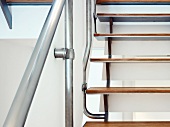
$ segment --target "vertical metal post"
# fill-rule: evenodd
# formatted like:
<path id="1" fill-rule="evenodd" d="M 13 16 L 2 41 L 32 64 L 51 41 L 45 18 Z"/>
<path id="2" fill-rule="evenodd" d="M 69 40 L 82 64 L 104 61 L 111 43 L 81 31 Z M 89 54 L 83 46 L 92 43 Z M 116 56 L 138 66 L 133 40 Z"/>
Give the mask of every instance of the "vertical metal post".
<path id="1" fill-rule="evenodd" d="M 70 58 L 65 60 L 65 127 L 73 127 L 73 58 Z M 66 0 L 65 9 L 65 36 L 66 34 L 65 43 L 65 48 L 71 50 L 73 50 L 73 0 Z"/>
<path id="2" fill-rule="evenodd" d="M 20 84 L 12 104 L 7 116 L 4 124 L 3 127 L 24 127 L 25 122 L 36 90 L 45 62 L 51 45 L 55 32 L 56 29 L 61 15 L 65 1 L 66 0 L 54 0 L 54 2 L 49 12 L 37 42 L 28 64 Z"/>

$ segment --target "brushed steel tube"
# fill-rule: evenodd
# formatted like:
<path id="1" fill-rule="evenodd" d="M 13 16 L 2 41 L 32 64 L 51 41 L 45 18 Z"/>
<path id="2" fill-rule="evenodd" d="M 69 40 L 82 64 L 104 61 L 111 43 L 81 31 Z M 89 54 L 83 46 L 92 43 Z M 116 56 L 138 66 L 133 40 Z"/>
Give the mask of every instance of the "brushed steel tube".
<path id="1" fill-rule="evenodd" d="M 54 57 L 57 58 L 61 58 L 65 59 L 66 58 L 67 50 L 63 48 L 59 49 L 56 49 L 55 47 L 54 52 Z"/>
<path id="2" fill-rule="evenodd" d="M 24 74 L 12 104 L 5 121 L 3 127 L 23 127 L 25 123 L 30 107 L 31 103 L 32 103 L 33 97 L 35 93 L 41 73 L 43 69 L 51 43 L 60 18 L 65 1 L 66 0 L 54 0 L 54 2 L 49 12 L 46 20 L 43 27 L 31 57 Z"/>
<path id="3" fill-rule="evenodd" d="M 65 60 L 65 127 L 73 127 L 73 59 L 75 58 L 70 58 Z M 66 0 L 65 9 L 65 48 L 68 49 L 73 49 L 73 0 Z"/>
<path id="4" fill-rule="evenodd" d="M 91 1 L 93 0 L 86 0 L 86 47 L 83 60 L 83 76 L 84 80 L 83 78 L 84 82 L 82 83 L 86 83 L 86 72 L 87 66 L 89 59 L 89 57 L 91 49 L 92 41 L 92 16 L 91 5 Z"/>
<path id="5" fill-rule="evenodd" d="M 84 99 L 83 101 L 84 105 L 83 103 L 84 107 L 84 114 L 88 117 L 94 119 L 105 119 L 105 114 L 94 114 L 88 111 L 86 103 L 86 95 L 85 91 L 83 91 L 83 95 Z"/>
<path id="6" fill-rule="evenodd" d="M 92 4 L 91 1 L 93 0 L 86 0 L 86 47 L 83 60 L 83 85 L 86 85 L 82 87 L 83 91 L 83 102 L 84 114 L 88 117 L 94 119 L 105 119 L 105 114 L 94 114 L 88 111 L 86 103 L 87 99 L 86 101 L 86 93 L 85 91 L 87 87 L 87 80 L 86 82 L 87 78 L 86 80 L 87 73 L 86 70 L 87 72 L 87 67 L 88 63 L 91 50 L 92 42 L 92 12 L 91 8 Z"/>

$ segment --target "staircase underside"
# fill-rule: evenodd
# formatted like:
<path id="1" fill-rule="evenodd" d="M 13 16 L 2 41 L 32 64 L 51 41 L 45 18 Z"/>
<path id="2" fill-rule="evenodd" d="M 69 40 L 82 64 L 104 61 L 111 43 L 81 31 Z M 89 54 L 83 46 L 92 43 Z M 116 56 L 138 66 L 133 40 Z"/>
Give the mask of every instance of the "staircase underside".
<path id="1" fill-rule="evenodd" d="M 108 38 L 112 38 L 113 40 L 130 41 L 134 41 L 132 40 L 138 41 L 136 40 L 142 41 L 146 41 L 144 40 L 150 41 L 148 40 L 152 41 L 165 40 L 170 40 L 170 34 L 168 33 L 149 33 L 151 34 L 142 33 L 134 34 L 136 33 L 126 34 L 128 33 L 124 34 L 111 34 L 99 33 L 95 33 L 94 36 L 95 38 L 96 36 L 97 40 L 102 41 L 108 40 Z"/>
<path id="2" fill-rule="evenodd" d="M 155 63 L 153 62 L 162 63 L 169 63 L 170 61 L 170 57 L 161 57 L 163 58 L 159 57 L 158 58 L 154 57 L 156 58 L 152 57 L 153 58 L 149 57 L 148 58 L 146 57 L 143 58 L 141 57 L 136 58 L 138 57 L 134 58 L 91 58 L 90 61 L 93 62 L 97 62 L 112 63 L 120 63 L 118 62 L 122 63 L 135 62 L 146 62 L 153 63 L 151 62 Z"/>
<path id="3" fill-rule="evenodd" d="M 112 21 L 115 22 L 170 22 L 170 14 L 122 14 L 106 13 L 98 13 L 97 16 L 99 18 L 100 22 L 110 22 L 111 17 L 112 19 Z"/>
<path id="4" fill-rule="evenodd" d="M 163 122 L 88 122 L 83 126 L 86 127 L 170 127 L 170 123 L 169 121 L 165 121 Z"/>

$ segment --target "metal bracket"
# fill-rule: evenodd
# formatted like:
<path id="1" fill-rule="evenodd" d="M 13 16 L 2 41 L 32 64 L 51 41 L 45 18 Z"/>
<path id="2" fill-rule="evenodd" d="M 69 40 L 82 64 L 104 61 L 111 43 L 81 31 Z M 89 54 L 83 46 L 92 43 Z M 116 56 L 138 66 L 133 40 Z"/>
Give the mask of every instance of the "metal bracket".
<path id="1" fill-rule="evenodd" d="M 82 91 L 85 91 L 87 88 L 87 83 L 83 83 L 85 84 L 82 84 Z"/>
<path id="2" fill-rule="evenodd" d="M 9 10 L 8 6 L 6 2 L 6 0 L 0 0 L 0 5 L 1 7 L 7 22 L 10 29 L 12 29 L 12 16 L 10 11 Z"/>
<path id="3" fill-rule="evenodd" d="M 55 47 L 54 52 L 54 57 L 57 58 L 63 58 L 64 60 L 67 59 L 74 59 L 75 57 L 74 49 L 66 49 L 68 48 L 56 49 Z"/>
<path id="4" fill-rule="evenodd" d="M 94 0 L 94 10 L 93 14 L 94 24 L 94 29 L 96 34 L 97 32 L 97 25 L 96 27 L 97 23 L 96 21 L 97 19 L 96 6 L 96 0 Z"/>

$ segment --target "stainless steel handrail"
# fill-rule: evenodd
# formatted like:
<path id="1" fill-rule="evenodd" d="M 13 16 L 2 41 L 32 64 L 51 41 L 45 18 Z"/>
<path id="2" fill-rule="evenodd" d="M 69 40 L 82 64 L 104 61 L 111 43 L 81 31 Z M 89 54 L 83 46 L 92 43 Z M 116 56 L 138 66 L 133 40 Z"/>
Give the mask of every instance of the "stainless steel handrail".
<path id="1" fill-rule="evenodd" d="M 38 84 L 43 67 L 45 63 L 50 46 L 52 42 L 53 37 L 62 12 L 65 1 L 66 0 L 54 0 L 53 4 L 49 12 L 46 20 L 35 47 L 29 62 L 26 69 L 23 77 L 20 84 L 12 104 L 7 116 L 4 124 L 3 127 L 23 127 L 25 123 L 35 92 Z"/>
<path id="2" fill-rule="evenodd" d="M 91 11 L 92 13 L 91 6 L 91 1 L 93 0 L 86 0 L 86 47 L 83 60 L 83 82 L 85 85 L 87 78 L 86 80 L 87 75 L 86 72 L 88 63 L 91 50 L 92 42 L 92 15 Z"/>
<path id="3" fill-rule="evenodd" d="M 86 101 L 87 101 L 86 98 L 87 81 L 87 67 L 88 63 L 91 50 L 92 44 L 92 11 L 91 7 L 92 7 L 91 1 L 93 0 L 86 0 L 86 47 L 83 60 L 83 83 L 82 88 L 84 97 L 83 95 L 83 102 L 84 114 L 88 117 L 94 119 L 105 119 L 105 114 L 94 114 L 89 112 L 87 108 Z"/>

